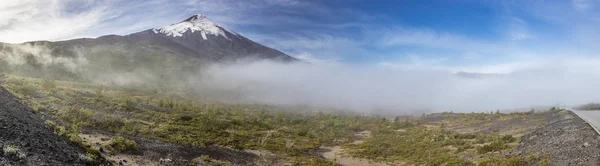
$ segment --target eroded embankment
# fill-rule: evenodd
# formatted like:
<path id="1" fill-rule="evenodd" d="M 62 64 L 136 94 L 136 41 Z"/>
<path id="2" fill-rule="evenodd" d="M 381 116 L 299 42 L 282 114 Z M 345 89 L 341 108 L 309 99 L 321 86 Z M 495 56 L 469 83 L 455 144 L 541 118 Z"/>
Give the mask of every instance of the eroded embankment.
<path id="1" fill-rule="evenodd" d="M 600 137 L 589 124 L 568 110 L 560 113 L 566 114 L 563 119 L 557 121 L 549 124 L 523 136 L 521 143 L 514 153 L 521 154 L 528 152 L 536 152 L 548 155 L 550 159 L 550 165 L 555 165 L 559 166 L 566 165 L 600 165 Z"/>
<path id="2" fill-rule="evenodd" d="M 42 119 L 30 108 L 19 102 L 17 98 L 5 89 L 0 86 L 0 148 L 0 165 L 93 165 L 100 164 L 86 158 L 86 151 L 72 143 L 65 138 L 60 137 L 47 128 Z"/>

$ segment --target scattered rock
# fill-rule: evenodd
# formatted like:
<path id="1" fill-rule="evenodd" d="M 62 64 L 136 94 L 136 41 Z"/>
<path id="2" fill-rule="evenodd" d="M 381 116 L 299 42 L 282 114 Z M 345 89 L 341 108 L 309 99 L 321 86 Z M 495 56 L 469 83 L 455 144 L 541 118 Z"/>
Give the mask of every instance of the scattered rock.
<path id="1" fill-rule="evenodd" d="M 531 133 L 524 135 L 517 149 L 513 154 L 528 154 L 537 153 L 541 155 L 548 155 L 550 160 L 549 165 L 555 165 L 559 166 L 568 165 L 600 165 L 600 160 L 599 156 L 600 152 L 600 148 L 586 148 L 591 146 L 600 144 L 600 140 L 597 133 L 584 121 L 571 112 L 565 112 L 563 116 L 565 117 L 550 123 L 543 127 L 537 129 Z"/>
<path id="2" fill-rule="evenodd" d="M 21 158 L 17 159 L 11 158 L 0 158 L 0 165 L 68 165 L 72 166 L 85 165 L 90 165 L 90 163 L 80 160 L 78 154 L 85 154 L 86 152 L 84 148 L 76 146 L 67 139 L 54 134 L 52 130 L 47 127 L 42 119 L 38 115 L 34 114 L 32 109 L 22 103 L 12 94 L 2 87 L 0 87 L 0 127 L 0 145 L 6 146 L 9 145 L 14 146 L 18 151 L 22 152 Z M 96 163 L 96 165 L 104 164 L 106 163 Z M 106 161 L 102 159 L 101 162 Z"/>

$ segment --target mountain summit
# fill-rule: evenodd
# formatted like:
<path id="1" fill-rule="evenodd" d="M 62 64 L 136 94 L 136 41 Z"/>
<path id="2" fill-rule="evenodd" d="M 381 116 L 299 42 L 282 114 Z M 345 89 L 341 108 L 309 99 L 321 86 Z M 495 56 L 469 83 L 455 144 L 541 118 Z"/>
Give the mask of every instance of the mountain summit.
<path id="1" fill-rule="evenodd" d="M 192 56 L 200 57 L 209 61 L 219 62 L 236 61 L 242 59 L 266 59 L 285 62 L 297 61 L 296 59 L 277 50 L 264 46 L 219 25 L 204 15 L 198 14 L 190 17 L 178 23 L 163 27 L 140 32 L 127 36 L 145 42 L 149 42 L 155 45 L 167 46 L 174 49 L 181 54 Z"/>
<path id="2" fill-rule="evenodd" d="M 205 16 L 200 14 L 197 14 L 179 23 L 167 26 L 162 27 L 157 29 L 153 29 L 153 32 L 158 34 L 159 33 L 166 34 L 164 35 L 175 37 L 182 37 L 186 32 L 195 33 L 200 33 L 203 39 L 208 40 L 207 35 L 220 36 L 224 37 L 229 39 L 225 32 L 226 31 L 234 34 L 237 38 L 237 34 L 220 26 Z"/>

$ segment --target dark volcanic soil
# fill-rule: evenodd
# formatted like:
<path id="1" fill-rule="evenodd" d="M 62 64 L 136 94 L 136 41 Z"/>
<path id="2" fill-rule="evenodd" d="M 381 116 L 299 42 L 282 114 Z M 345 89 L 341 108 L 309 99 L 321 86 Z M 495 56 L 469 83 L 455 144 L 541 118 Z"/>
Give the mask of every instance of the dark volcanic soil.
<path id="1" fill-rule="evenodd" d="M 0 148 L 0 165 L 94 165 L 98 164 L 87 162 L 83 157 L 86 153 L 84 149 L 77 146 L 66 139 L 55 134 L 45 125 L 43 120 L 30 108 L 19 102 L 15 96 L 0 86 Z M 21 157 L 17 157 L 13 151 L 4 151 L 9 147 L 17 147 L 22 155 Z"/>
<path id="2" fill-rule="evenodd" d="M 172 144 L 170 143 L 138 137 L 124 135 L 120 135 L 128 139 L 135 140 L 138 146 L 138 151 L 136 154 L 138 161 L 133 161 L 139 165 L 154 165 L 157 163 L 161 163 L 158 165 L 171 166 L 181 166 L 190 165 L 190 161 L 200 157 L 202 155 L 206 155 L 213 159 L 221 161 L 225 161 L 237 166 L 268 165 L 265 163 L 260 163 L 260 156 L 255 154 L 216 146 L 210 146 L 203 148 L 196 147 L 189 145 Z M 108 139 L 119 135 L 111 133 L 99 131 L 86 131 L 91 134 L 87 134 L 83 138 L 98 146 L 98 140 L 108 140 Z M 162 159 L 169 159 L 171 162 L 160 162 Z M 119 159 L 116 159 L 115 164 L 118 165 Z M 106 157 L 110 160 L 112 157 Z"/>
<path id="3" fill-rule="evenodd" d="M 526 152 L 546 154 L 550 157 L 550 165 L 564 166 L 567 165 L 600 165 L 600 136 L 594 131 L 592 127 L 573 113 L 566 111 L 562 111 L 558 114 L 564 114 L 564 118 L 560 119 L 523 136 L 520 144 L 516 153 L 518 154 L 522 154 Z"/>

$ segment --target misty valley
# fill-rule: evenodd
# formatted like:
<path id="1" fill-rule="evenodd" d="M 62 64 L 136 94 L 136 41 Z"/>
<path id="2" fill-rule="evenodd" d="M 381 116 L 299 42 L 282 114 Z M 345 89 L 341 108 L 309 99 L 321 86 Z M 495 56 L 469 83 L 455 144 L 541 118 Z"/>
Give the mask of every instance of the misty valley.
<path id="1" fill-rule="evenodd" d="M 531 166 L 600 165 L 600 105 L 594 82 L 599 81 L 597 65 L 600 60 L 592 55 L 597 45 L 584 34 L 577 33 L 570 37 L 547 38 L 547 34 L 559 34 L 563 32 L 546 26 L 593 32 L 595 24 L 574 28 L 567 25 L 581 22 L 548 14 L 567 5 L 564 15 L 595 16 L 592 2 L 574 1 L 568 4 L 509 3 L 432 1 L 428 2 L 372 2 L 354 1 L 332 6 L 331 1 L 260 0 L 240 1 L 76 1 L 8 0 L 0 3 L 0 166 L 39 165 L 209 166 L 300 165 L 323 166 Z M 579 53 L 551 41 L 573 42 Z"/>
<path id="2" fill-rule="evenodd" d="M 520 144 L 521 139 L 538 139 L 530 132 L 551 122 L 574 118 L 568 111 L 555 108 L 544 110 L 530 110 L 523 112 L 502 113 L 494 111 L 481 113 L 443 113 L 390 116 L 304 106 L 283 106 L 221 102 L 190 94 L 178 93 L 174 90 L 137 86 L 101 85 L 97 83 L 55 80 L 48 78 L 36 78 L 8 75 L 3 80 L 3 86 L 40 116 L 51 131 L 85 149 L 85 161 L 100 164 L 104 163 L 125 164 L 122 160 L 141 165 L 149 165 L 161 159 L 170 159 L 170 165 L 331 165 L 361 163 L 368 165 L 400 165 L 405 164 L 428 165 L 446 164 L 455 165 L 470 165 L 541 164 L 549 162 L 550 154 L 529 152 L 533 146 L 539 148 L 540 144 L 528 145 Z"/>

